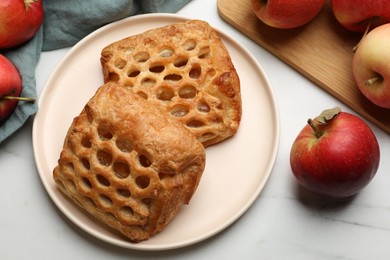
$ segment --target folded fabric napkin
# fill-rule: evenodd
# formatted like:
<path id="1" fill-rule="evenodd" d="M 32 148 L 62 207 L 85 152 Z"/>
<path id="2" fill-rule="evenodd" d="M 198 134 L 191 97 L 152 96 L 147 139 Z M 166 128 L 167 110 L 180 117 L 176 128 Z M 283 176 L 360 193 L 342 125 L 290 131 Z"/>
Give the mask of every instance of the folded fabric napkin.
<path id="1" fill-rule="evenodd" d="M 42 51 L 47 51 L 71 46 L 90 33 L 102 26 L 115 21 L 131 16 L 144 13 L 172 13 L 177 11 L 191 0 L 117 0 L 113 1 L 101 0 L 65 0 L 61 1 L 55 0 L 43 0 L 45 15 L 43 24 L 37 34 L 28 42 L 16 48 L 5 50 L 0 50 L 0 53 L 4 55 L 12 61 L 19 71 L 22 77 L 23 84 L 23 88 L 21 96 L 38 98 L 36 90 L 35 71 L 37 65 Z M 38 111 L 38 104 L 20 101 L 17 107 L 8 119 L 0 123 L 0 144 L 6 139 L 23 126 L 28 119 Z"/>

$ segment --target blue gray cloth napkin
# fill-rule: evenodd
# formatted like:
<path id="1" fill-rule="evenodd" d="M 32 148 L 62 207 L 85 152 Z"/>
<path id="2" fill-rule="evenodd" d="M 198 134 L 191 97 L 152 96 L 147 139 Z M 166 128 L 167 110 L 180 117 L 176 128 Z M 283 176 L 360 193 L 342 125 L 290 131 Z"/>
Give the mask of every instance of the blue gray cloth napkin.
<path id="1" fill-rule="evenodd" d="M 103 0 L 64 0 L 60 1 L 56 0 L 43 0 L 45 15 L 43 24 L 37 34 L 29 41 L 23 45 L 16 48 L 5 50 L 0 50 L 0 53 L 10 59 L 17 68 L 22 77 L 23 84 L 23 88 L 21 96 L 38 98 L 36 90 L 35 71 L 37 65 L 42 51 L 47 51 L 71 46 L 90 33 L 102 26 L 115 21 L 131 16 L 144 13 L 173 13 L 181 8 L 191 0 L 115 0 L 111 1 Z M 23 126 L 27 120 L 37 112 L 38 108 L 37 104 L 28 102 L 20 101 L 16 109 L 8 119 L 0 124 L 0 144 L 6 139 Z"/>

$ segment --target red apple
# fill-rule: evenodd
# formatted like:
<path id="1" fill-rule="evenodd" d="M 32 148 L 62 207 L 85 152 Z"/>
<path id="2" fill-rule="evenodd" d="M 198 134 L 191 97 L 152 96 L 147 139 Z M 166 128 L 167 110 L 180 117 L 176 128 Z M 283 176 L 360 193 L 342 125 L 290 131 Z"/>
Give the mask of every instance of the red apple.
<path id="1" fill-rule="evenodd" d="M 374 134 L 367 124 L 360 118 L 352 114 L 346 112 L 342 112 L 338 107 L 334 109 L 326 110 L 319 116 L 313 120 L 309 119 L 308 124 L 301 131 L 295 140 L 292 146 L 290 156 L 290 163 L 292 171 L 297 180 L 300 185 L 313 192 L 322 195 L 335 198 L 342 198 L 351 196 L 362 190 L 372 179 L 375 175 L 379 166 L 380 156 L 380 149 L 376 138 Z"/>
<path id="2" fill-rule="evenodd" d="M 8 118 L 9 115 L 13 112 L 17 105 L 19 100 L 31 102 L 35 102 L 35 98 L 21 97 L 20 96 L 22 89 L 22 80 L 20 75 L 18 71 L 11 61 L 4 56 L 0 54 L 0 122 Z"/>
<path id="3" fill-rule="evenodd" d="M 365 32 L 370 23 L 370 30 L 382 24 L 390 22 L 390 1 L 378 1 L 356 0 L 331 0 L 330 2 L 332 11 L 336 19 L 343 26 L 349 30 L 357 32 Z"/>
<path id="4" fill-rule="evenodd" d="M 324 6 L 326 1 L 327 0 L 252 0 L 252 6 L 256 16 L 263 22 L 268 25 L 272 27 L 283 29 L 287 29 L 299 27 L 305 24 L 314 19 Z"/>
<path id="5" fill-rule="evenodd" d="M 34 36 L 42 24 L 44 12 L 42 0 L 0 0 L 0 48 L 8 48 L 17 46 L 25 42 Z"/>
<path id="6" fill-rule="evenodd" d="M 390 47 L 390 23 L 375 28 L 364 37 L 358 45 L 353 57 L 352 66 L 353 75 L 357 85 L 365 97 L 375 104 L 381 107 L 390 109 Z"/>

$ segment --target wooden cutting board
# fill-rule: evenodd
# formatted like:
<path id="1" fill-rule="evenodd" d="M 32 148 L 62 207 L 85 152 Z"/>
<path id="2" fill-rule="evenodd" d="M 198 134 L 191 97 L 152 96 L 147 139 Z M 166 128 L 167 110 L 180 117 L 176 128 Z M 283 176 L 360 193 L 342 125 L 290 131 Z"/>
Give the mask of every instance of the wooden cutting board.
<path id="1" fill-rule="evenodd" d="M 284 30 L 272 28 L 262 23 L 255 15 L 252 8 L 251 0 L 217 0 L 219 15 L 227 22 L 286 63 L 332 95 L 344 103 L 371 122 L 390 134 L 390 109 L 383 109 L 373 104 L 362 95 L 357 87 L 352 74 L 352 62 L 353 54 L 352 49 L 360 40 L 361 34 L 351 32 L 341 27 L 333 17 L 329 4 L 328 3 L 318 16 L 308 24 L 300 28 Z"/>

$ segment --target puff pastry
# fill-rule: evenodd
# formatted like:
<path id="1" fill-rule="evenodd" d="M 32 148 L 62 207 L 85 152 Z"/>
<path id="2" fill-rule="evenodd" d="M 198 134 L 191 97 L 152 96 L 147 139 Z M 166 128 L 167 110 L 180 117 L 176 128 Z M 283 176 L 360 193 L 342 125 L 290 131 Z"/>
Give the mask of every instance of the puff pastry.
<path id="1" fill-rule="evenodd" d="M 181 205 L 189 203 L 200 181 L 205 165 L 205 154 L 204 147 L 191 132 L 176 120 L 169 116 L 158 106 L 152 106 L 127 87 L 119 87 L 114 83 L 107 83 L 99 88 L 80 114 L 73 121 L 66 136 L 62 152 L 53 173 L 54 179 L 61 191 L 68 197 L 92 215 L 109 226 L 123 234 L 132 242 L 138 242 L 147 239 L 164 229 L 177 213 Z"/>
<path id="2" fill-rule="evenodd" d="M 149 102 L 155 105 L 162 105 L 170 115 L 178 120 L 194 133 L 199 140 L 206 146 L 222 141 L 236 133 L 240 123 L 242 110 L 239 78 L 228 52 L 218 34 L 207 22 L 198 20 L 191 20 L 154 29 L 116 41 L 104 48 L 101 53 L 101 63 L 105 82 L 115 82 L 124 87 L 130 88 L 136 93 L 142 96 Z"/>

